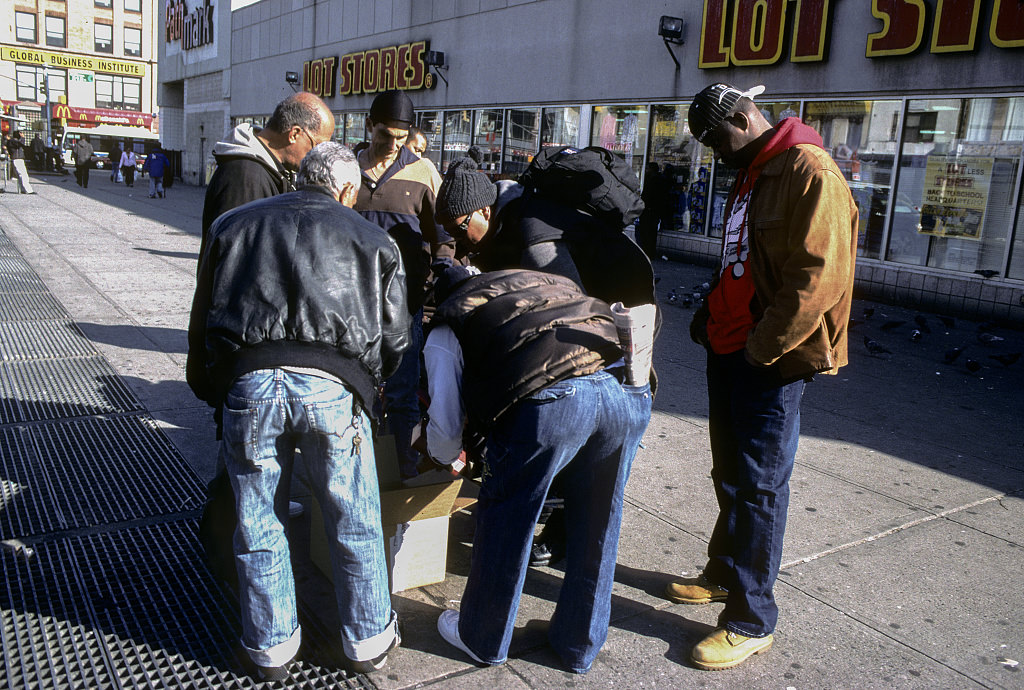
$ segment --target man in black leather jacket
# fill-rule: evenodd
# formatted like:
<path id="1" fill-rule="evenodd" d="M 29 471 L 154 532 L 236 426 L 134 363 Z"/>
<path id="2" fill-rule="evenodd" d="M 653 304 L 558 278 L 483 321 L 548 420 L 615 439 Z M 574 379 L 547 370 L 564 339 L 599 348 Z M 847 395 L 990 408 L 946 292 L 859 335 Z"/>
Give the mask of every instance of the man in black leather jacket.
<path id="1" fill-rule="evenodd" d="M 378 384 L 396 369 L 409 342 L 409 319 L 404 270 L 396 242 L 350 209 L 359 187 L 359 168 L 351 150 L 329 141 L 316 147 L 301 161 L 297 191 L 248 203 L 221 216 L 211 227 L 206 247 L 201 256 L 189 330 L 188 383 L 199 398 L 224 410 L 221 452 L 234 490 L 238 524 L 234 538 L 242 623 L 242 642 L 255 665 L 256 680 L 284 680 L 300 645 L 290 554 L 277 487 L 300 448 L 316 496 L 322 508 L 335 572 L 343 649 L 353 670 L 364 673 L 382 668 L 388 652 L 399 643 L 397 617 L 391 609 L 370 418 Z"/>

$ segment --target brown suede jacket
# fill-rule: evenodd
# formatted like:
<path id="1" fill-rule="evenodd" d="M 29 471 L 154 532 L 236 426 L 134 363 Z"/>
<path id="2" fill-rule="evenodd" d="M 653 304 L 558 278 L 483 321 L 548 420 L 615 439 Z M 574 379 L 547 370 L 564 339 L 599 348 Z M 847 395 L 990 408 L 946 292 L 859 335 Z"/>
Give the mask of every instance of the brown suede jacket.
<path id="1" fill-rule="evenodd" d="M 748 337 L 746 350 L 754 360 L 767 365 L 778 363 L 779 373 L 786 379 L 822 372 L 832 374 L 847 363 L 847 340 L 853 288 L 859 214 L 846 181 L 834 162 L 822 148 L 802 143 L 767 161 L 756 183 L 749 213 L 750 268 L 755 287 L 755 300 L 752 306 L 756 324 Z"/>
<path id="2" fill-rule="evenodd" d="M 847 345 L 857 243 L 858 211 L 842 173 L 824 150 L 811 144 L 798 144 L 766 162 L 756 181 L 749 210 L 750 269 L 756 290 L 751 306 L 755 324 L 747 339 L 746 351 L 757 363 L 775 366 L 781 378 L 791 381 L 818 373 L 834 374 L 848 362 Z M 692 335 L 700 342 L 701 323 L 706 323 L 707 303 L 696 316 Z"/>

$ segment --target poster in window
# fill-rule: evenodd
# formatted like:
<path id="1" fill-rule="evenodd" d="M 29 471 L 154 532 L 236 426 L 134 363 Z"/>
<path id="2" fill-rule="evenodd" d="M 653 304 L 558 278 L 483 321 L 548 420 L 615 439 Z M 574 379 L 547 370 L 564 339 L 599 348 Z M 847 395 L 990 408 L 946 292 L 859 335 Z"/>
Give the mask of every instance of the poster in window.
<path id="1" fill-rule="evenodd" d="M 984 218 L 992 175 L 993 161 L 992 157 L 931 155 L 927 159 L 920 233 L 966 239 L 981 239 Z"/>

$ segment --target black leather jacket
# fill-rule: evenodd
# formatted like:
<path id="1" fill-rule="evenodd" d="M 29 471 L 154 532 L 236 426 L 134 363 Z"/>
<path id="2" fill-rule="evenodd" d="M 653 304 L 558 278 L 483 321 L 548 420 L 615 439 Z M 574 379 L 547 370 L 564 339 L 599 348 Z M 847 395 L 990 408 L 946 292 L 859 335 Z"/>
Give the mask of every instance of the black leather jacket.
<path id="1" fill-rule="evenodd" d="M 345 381 L 371 412 L 379 383 L 395 371 L 409 342 L 410 327 L 404 271 L 397 245 L 384 231 L 336 201 L 325 188 L 305 187 L 298 191 L 252 202 L 225 213 L 210 228 L 207 246 L 200 258 L 196 291 L 190 320 L 187 382 L 198 397 L 215 407 L 221 404 L 232 382 L 241 375 L 260 369 L 286 366 L 321 369 Z"/>

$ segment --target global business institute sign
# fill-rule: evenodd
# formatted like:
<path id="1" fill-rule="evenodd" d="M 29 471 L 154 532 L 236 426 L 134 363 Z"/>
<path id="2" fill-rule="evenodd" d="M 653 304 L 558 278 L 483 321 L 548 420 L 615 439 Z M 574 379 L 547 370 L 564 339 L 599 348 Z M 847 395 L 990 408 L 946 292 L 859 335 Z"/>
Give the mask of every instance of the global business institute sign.
<path id="1" fill-rule="evenodd" d="M 213 43 L 215 18 L 214 7 L 210 0 L 203 0 L 203 5 L 194 7 L 190 13 L 184 0 L 165 0 L 165 42 L 170 43 L 180 40 L 182 50 L 189 50 Z"/>
<path id="2" fill-rule="evenodd" d="M 326 57 L 303 62 L 303 89 L 323 98 L 363 94 L 371 94 L 388 90 L 411 90 L 428 89 L 434 87 L 434 77 L 428 70 L 423 58 L 429 46 L 425 40 L 411 43 L 350 53 L 340 56 Z"/>

